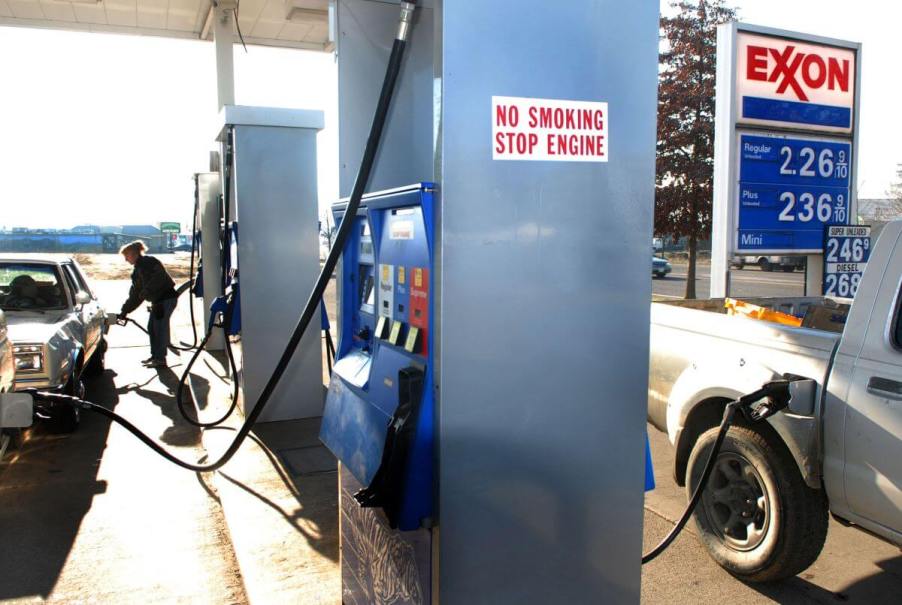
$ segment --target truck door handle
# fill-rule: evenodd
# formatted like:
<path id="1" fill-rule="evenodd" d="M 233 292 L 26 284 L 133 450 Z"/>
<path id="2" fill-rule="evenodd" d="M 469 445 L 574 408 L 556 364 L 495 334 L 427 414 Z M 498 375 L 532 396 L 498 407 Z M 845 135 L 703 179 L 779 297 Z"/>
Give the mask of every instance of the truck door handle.
<path id="1" fill-rule="evenodd" d="M 890 379 L 874 376 L 869 379 L 867 387 L 868 392 L 875 395 L 892 399 L 902 400 L 902 382 Z"/>

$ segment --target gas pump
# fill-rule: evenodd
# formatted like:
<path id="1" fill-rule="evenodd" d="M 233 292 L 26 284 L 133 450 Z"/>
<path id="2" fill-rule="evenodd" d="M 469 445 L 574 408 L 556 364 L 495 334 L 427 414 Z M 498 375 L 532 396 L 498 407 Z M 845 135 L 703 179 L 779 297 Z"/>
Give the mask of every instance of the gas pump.
<path id="1" fill-rule="evenodd" d="M 323 417 L 321 439 L 343 463 L 340 488 L 343 501 L 352 497 L 361 507 L 377 507 L 383 510 L 389 527 L 408 531 L 430 526 L 433 513 L 433 463 L 434 439 L 432 303 L 435 199 L 433 185 L 426 183 L 365 196 L 343 255 L 341 278 L 341 336 Z M 349 541 L 361 541 L 361 528 L 354 523 L 364 517 L 351 514 L 343 531 Z M 334 207 L 336 221 L 341 220 L 348 204 L 345 200 Z M 421 533 L 416 543 L 428 551 L 428 531 Z"/>

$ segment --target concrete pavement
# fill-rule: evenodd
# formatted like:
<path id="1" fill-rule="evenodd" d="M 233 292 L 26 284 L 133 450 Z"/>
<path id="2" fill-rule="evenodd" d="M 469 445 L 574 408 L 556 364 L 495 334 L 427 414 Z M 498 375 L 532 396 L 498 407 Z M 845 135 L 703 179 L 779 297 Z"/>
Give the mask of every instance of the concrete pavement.
<path id="1" fill-rule="evenodd" d="M 247 601 L 218 498 L 206 483 L 210 478 L 181 470 L 154 454 L 123 429 L 101 417 L 85 413 L 79 431 L 69 436 L 50 435 L 37 425 L 14 461 L 0 468 L 0 600 L 15 602 L 50 602 L 147 603 L 152 602 L 243 603 Z M 158 372 L 141 367 L 139 360 L 146 355 L 146 348 L 111 348 L 113 367 L 87 385 L 89 397 L 132 421 L 178 455 L 193 461 L 203 454 L 199 433 L 181 423 L 170 397 L 177 382 L 178 367 Z"/>

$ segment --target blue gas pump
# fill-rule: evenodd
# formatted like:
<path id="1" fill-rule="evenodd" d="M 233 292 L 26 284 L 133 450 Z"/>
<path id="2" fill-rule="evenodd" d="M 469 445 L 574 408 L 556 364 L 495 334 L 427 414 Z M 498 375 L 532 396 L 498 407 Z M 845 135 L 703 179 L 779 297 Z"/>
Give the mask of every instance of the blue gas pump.
<path id="1" fill-rule="evenodd" d="M 432 184 L 425 183 L 365 196 L 352 233 L 344 250 L 340 302 L 341 336 L 322 420 L 321 439 L 342 463 L 342 498 L 354 498 L 345 505 L 369 508 L 392 528 L 408 531 L 430 526 L 433 510 L 433 295 L 433 220 L 436 205 Z M 332 208 L 337 222 L 343 217 L 346 202 L 340 202 Z"/>

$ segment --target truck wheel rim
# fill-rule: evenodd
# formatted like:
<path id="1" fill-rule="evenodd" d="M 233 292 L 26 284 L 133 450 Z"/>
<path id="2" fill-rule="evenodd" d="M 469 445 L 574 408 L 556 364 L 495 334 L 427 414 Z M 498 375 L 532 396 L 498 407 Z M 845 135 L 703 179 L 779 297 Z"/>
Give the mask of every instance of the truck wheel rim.
<path id="1" fill-rule="evenodd" d="M 712 531 L 731 549 L 744 552 L 752 550 L 761 544 L 768 532 L 771 515 L 771 505 L 762 477 L 751 463 L 741 455 L 729 451 L 719 455 L 702 499 L 703 506 Z"/>

